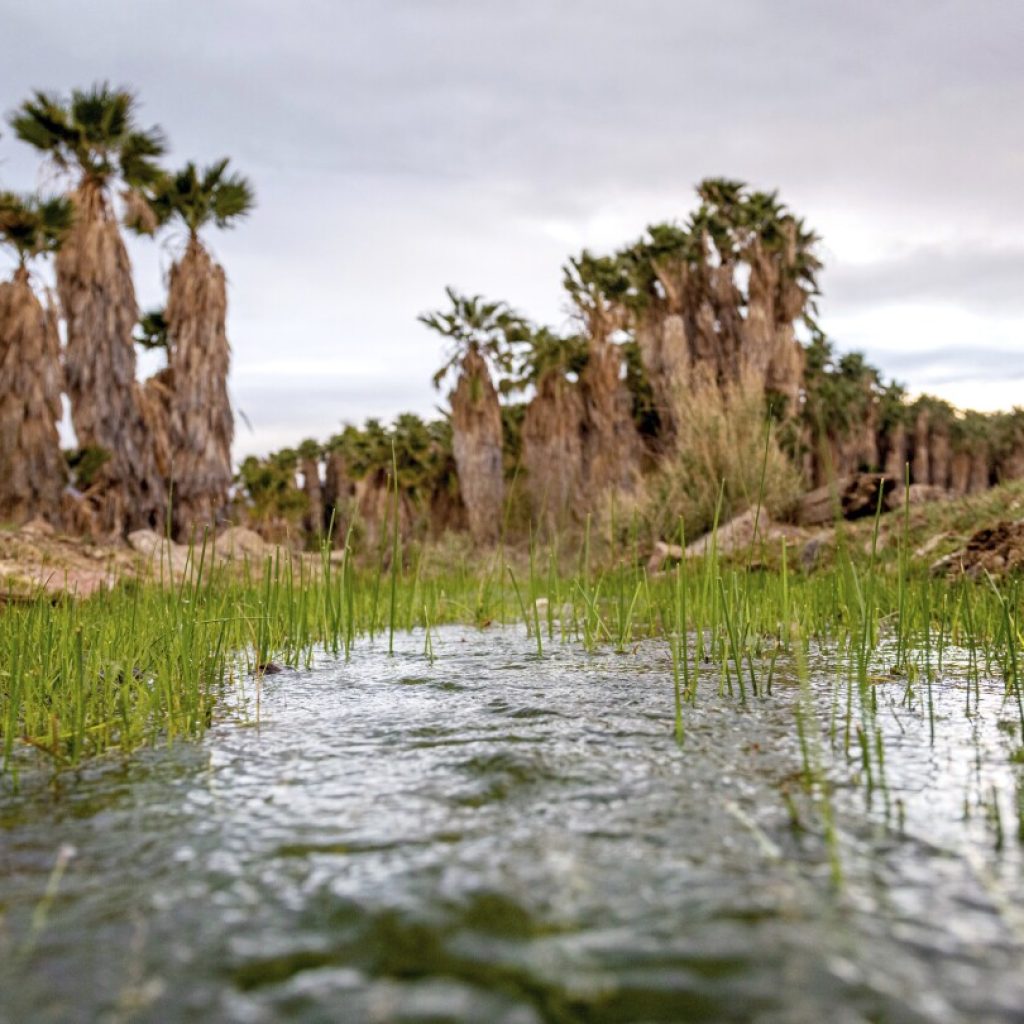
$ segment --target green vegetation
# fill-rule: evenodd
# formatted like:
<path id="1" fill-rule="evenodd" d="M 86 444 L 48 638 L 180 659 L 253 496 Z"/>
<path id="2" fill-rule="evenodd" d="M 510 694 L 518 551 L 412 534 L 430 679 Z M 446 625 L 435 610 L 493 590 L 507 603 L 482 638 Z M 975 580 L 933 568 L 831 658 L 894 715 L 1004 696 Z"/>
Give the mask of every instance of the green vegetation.
<path id="1" fill-rule="evenodd" d="M 877 684 L 887 680 L 902 687 L 906 703 L 929 699 L 933 686 L 963 686 L 965 714 L 977 703 L 977 687 L 1000 678 L 1014 714 L 1018 748 L 1024 732 L 1021 656 L 1024 589 L 1019 580 L 934 578 L 918 567 L 910 554 L 923 532 L 936 527 L 908 509 L 897 527 L 882 531 L 879 520 L 839 529 L 830 565 L 811 572 L 800 569 L 784 538 L 729 559 L 712 543 L 702 558 L 685 561 L 667 573 L 649 574 L 635 551 L 623 558 L 618 540 L 604 544 L 588 530 L 574 566 L 558 540 L 517 551 L 499 548 L 487 559 L 402 543 L 398 531 L 384 529 L 377 547 L 355 552 L 351 527 L 344 550 L 294 558 L 282 552 L 240 571 L 221 562 L 212 546 L 194 549 L 185 578 L 162 585 L 126 582 L 90 600 L 12 604 L 0 614 L 0 733 L 4 772 L 16 776 L 31 749 L 57 770 L 99 754 L 200 735 L 217 713 L 244 716 L 251 712 L 243 698 L 258 692 L 259 676 L 274 662 L 296 667 L 310 665 L 318 652 L 346 658 L 356 644 L 404 630 L 424 632 L 424 657 L 435 658 L 430 631 L 447 622 L 525 623 L 541 659 L 552 642 L 575 642 L 625 653 L 643 639 L 667 645 L 676 687 L 676 706 L 666 705 L 666 723 L 684 743 L 687 708 L 700 699 L 699 666 L 714 665 L 717 690 L 741 704 L 770 697 L 775 686 L 799 682 L 804 664 L 825 664 L 850 686 L 831 738 L 862 760 L 874 786 L 883 772 L 872 724 Z M 983 496 L 1008 506 L 1024 501 L 1024 488 Z M 810 784 L 820 785 L 810 753 L 805 769 Z M 949 523 L 969 514 L 963 508 L 947 512 Z"/>

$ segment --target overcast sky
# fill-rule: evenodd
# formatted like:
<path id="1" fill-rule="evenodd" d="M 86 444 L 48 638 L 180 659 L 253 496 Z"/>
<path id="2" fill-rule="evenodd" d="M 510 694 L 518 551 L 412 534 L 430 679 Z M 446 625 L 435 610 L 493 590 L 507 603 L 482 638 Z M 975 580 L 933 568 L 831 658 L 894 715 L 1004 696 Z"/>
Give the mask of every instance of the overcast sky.
<path id="1" fill-rule="evenodd" d="M 229 273 L 233 399 L 252 427 L 239 420 L 235 456 L 334 433 L 342 422 L 412 410 L 428 414 L 440 400 L 429 384 L 442 348 L 415 315 L 442 303 L 444 285 L 506 299 L 538 321 L 565 322 L 559 267 L 580 248 L 609 249 L 634 238 L 652 221 L 684 219 L 694 204 L 692 186 L 702 177 L 724 175 L 774 190 L 824 236 L 821 321 L 840 349 L 861 349 L 889 375 L 962 405 L 990 409 L 1024 403 L 1024 6 L 1015 0 L 358 0 L 0 0 L 0 105 L 6 113 L 36 87 L 62 91 L 103 78 L 138 90 L 144 122 L 161 124 L 170 138 L 173 163 L 229 156 L 254 181 L 259 205 L 249 222 L 206 239 Z M 142 305 L 161 304 L 164 277 L 181 239 L 130 243 Z M 27 189 L 44 182 L 37 157 L 4 127 L 0 141 L 0 187 Z"/>

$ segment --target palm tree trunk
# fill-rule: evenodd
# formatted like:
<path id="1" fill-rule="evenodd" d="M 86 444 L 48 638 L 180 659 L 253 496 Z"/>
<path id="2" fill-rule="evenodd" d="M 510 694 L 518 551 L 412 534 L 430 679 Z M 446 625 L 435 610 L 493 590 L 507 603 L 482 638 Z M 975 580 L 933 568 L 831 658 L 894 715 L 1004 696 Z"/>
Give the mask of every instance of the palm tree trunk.
<path id="1" fill-rule="evenodd" d="M 226 507 L 231 479 L 231 446 L 235 427 L 226 386 L 231 354 L 226 334 L 226 283 L 223 268 L 216 264 L 198 239 L 192 237 L 182 257 L 171 269 L 166 316 L 168 326 L 169 364 L 174 373 L 175 389 L 172 429 L 173 452 L 171 474 L 173 489 L 173 524 L 176 535 L 186 535 L 195 527 L 212 526 Z"/>
<path id="2" fill-rule="evenodd" d="M 504 487 L 501 409 L 486 363 L 477 350 L 472 347 L 462 361 L 460 378 L 451 397 L 453 449 L 461 493 L 466 507 L 471 536 L 479 543 L 491 543 L 498 538 L 503 513 Z"/>
<path id="3" fill-rule="evenodd" d="M 303 475 L 303 488 L 307 501 L 307 509 L 304 517 L 303 526 L 308 536 L 317 539 L 322 535 L 324 527 L 324 510 L 323 489 L 321 485 L 318 460 L 311 458 L 303 458 L 300 463 L 300 470 Z"/>
<path id="4" fill-rule="evenodd" d="M 323 528 L 325 532 L 330 528 L 332 547 L 343 548 L 348 527 L 351 520 L 351 504 L 353 485 L 349 476 L 347 463 L 344 455 L 337 451 L 329 451 L 326 457 L 324 483 L 322 496 L 324 513 Z"/>
<path id="5" fill-rule="evenodd" d="M 971 463 L 968 484 L 968 493 L 973 494 L 986 490 L 990 486 L 991 476 L 991 458 L 988 446 L 983 441 L 971 452 Z"/>
<path id="6" fill-rule="evenodd" d="M 583 467 L 583 402 L 578 388 L 558 370 L 550 370 L 539 379 L 536 394 L 527 407 L 522 426 L 523 464 L 527 474 L 527 485 L 534 521 L 549 534 L 565 527 L 578 514 L 579 492 Z"/>
<path id="7" fill-rule="evenodd" d="M 580 376 L 580 389 L 583 405 L 583 494 L 591 508 L 609 491 L 632 493 L 637 485 L 642 443 L 632 417 L 632 401 L 621 375 L 621 355 L 615 345 L 599 336 L 591 338 L 587 363 Z"/>
<path id="8" fill-rule="evenodd" d="M 915 421 L 913 431 L 913 449 L 911 463 L 911 478 L 913 483 L 929 484 L 931 480 L 930 469 L 929 429 L 930 425 L 930 419 L 926 410 L 922 409 L 918 414 Z"/>
<path id="9" fill-rule="evenodd" d="M 967 495 L 969 488 L 972 457 L 970 450 L 958 450 L 953 453 L 950 462 L 950 490 L 956 497 Z"/>
<path id="10" fill-rule="evenodd" d="M 57 286 L 66 322 L 65 379 L 75 431 L 80 447 L 100 447 L 110 455 L 99 476 L 97 520 L 102 530 L 112 533 L 160 525 L 165 514 L 166 496 L 164 483 L 157 469 L 150 428 L 136 375 L 136 359 L 132 336 L 138 313 L 128 256 L 116 221 L 101 188 L 86 180 L 74 194 L 75 222 L 56 258 Z"/>
<path id="11" fill-rule="evenodd" d="M 690 349 L 684 317 L 678 313 L 642 315 L 636 326 L 635 336 L 647 377 L 650 382 L 660 425 L 660 441 L 667 450 L 676 434 L 676 408 L 688 385 L 690 377 Z"/>
<path id="12" fill-rule="evenodd" d="M 951 451 L 949 434 L 943 426 L 937 425 L 930 431 L 929 442 L 929 481 L 933 486 L 948 488 L 950 484 L 950 469 Z"/>
<path id="13" fill-rule="evenodd" d="M 37 516 L 60 526 L 65 467 L 60 448 L 57 426 L 61 416 L 61 377 L 59 341 L 55 316 L 44 309 L 31 287 L 26 269 L 20 267 L 11 282 L 0 284 L 0 521 L 22 523 Z"/>
<path id="14" fill-rule="evenodd" d="M 886 451 L 884 462 L 884 473 L 894 478 L 901 484 L 905 483 L 906 469 L 908 458 L 906 428 L 901 424 L 896 424 L 885 439 Z"/>

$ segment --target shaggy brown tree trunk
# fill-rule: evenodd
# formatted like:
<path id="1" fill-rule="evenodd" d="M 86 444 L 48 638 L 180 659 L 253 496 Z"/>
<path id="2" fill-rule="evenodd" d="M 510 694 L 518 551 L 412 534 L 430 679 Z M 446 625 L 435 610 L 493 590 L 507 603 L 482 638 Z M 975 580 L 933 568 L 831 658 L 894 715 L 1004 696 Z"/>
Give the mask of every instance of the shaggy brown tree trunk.
<path id="1" fill-rule="evenodd" d="M 136 369 L 133 333 L 138 313 L 129 260 L 118 226 L 101 188 L 86 180 L 74 194 L 75 221 L 56 258 L 57 286 L 66 322 L 65 379 L 78 446 L 103 448 L 110 456 L 97 476 L 97 521 L 104 532 L 122 533 L 132 529 L 161 526 L 166 508 L 165 486 L 158 469 Z"/>
<path id="2" fill-rule="evenodd" d="M 986 445 L 982 445 L 971 453 L 970 474 L 968 484 L 968 493 L 972 494 L 981 492 L 989 488 L 991 480 L 991 468 L 990 453 Z"/>
<path id="3" fill-rule="evenodd" d="M 61 526 L 61 498 L 65 477 L 65 464 L 60 448 L 57 424 L 61 417 L 61 378 L 59 340 L 55 316 L 43 308 L 31 287 L 26 269 L 18 268 L 11 282 L 0 284 L 0 522 L 22 523 L 37 516 Z"/>
<path id="4" fill-rule="evenodd" d="M 744 361 L 759 379 L 765 380 L 774 355 L 776 326 L 775 297 L 778 286 L 778 268 L 759 243 L 755 243 L 747 255 L 750 267 L 744 353 Z"/>
<path id="5" fill-rule="evenodd" d="M 227 387 L 230 353 L 226 332 L 226 287 L 224 270 L 216 264 L 198 239 L 192 236 L 182 258 L 171 268 L 166 315 L 168 327 L 169 365 L 174 375 L 175 391 L 172 422 L 172 451 L 171 478 L 173 486 L 172 510 L 174 531 L 179 536 L 213 525 L 226 506 L 232 477 L 230 453 L 234 427 Z"/>
<path id="6" fill-rule="evenodd" d="M 883 473 L 901 482 L 905 482 L 906 466 L 908 459 L 906 430 L 902 424 L 896 424 L 890 432 L 884 436 L 884 444 L 885 454 L 883 462 Z"/>
<path id="7" fill-rule="evenodd" d="M 944 488 L 948 488 L 950 484 L 951 466 L 951 448 L 949 435 L 945 428 L 936 426 L 930 433 L 929 442 L 929 472 L 931 485 Z"/>
<path id="8" fill-rule="evenodd" d="M 652 390 L 655 408 L 659 418 L 662 444 L 668 448 L 676 432 L 675 413 L 677 403 L 687 387 L 690 375 L 690 350 L 684 317 L 677 313 L 663 315 L 645 315 L 638 321 L 635 336 L 645 371 Z"/>
<path id="9" fill-rule="evenodd" d="M 323 489 L 321 485 L 318 460 L 306 456 L 300 460 L 300 470 L 303 476 L 303 489 L 307 502 L 307 507 L 303 519 L 303 528 L 309 536 L 318 538 L 322 535 L 324 527 L 325 503 L 323 497 Z"/>
<path id="10" fill-rule="evenodd" d="M 150 433 L 157 471 L 164 480 L 169 479 L 171 474 L 172 456 L 172 437 L 175 395 L 174 372 L 170 367 L 165 367 L 144 382 L 142 393 L 143 409 Z"/>
<path id="11" fill-rule="evenodd" d="M 633 492 L 637 484 L 642 443 L 632 417 L 632 400 L 621 376 L 621 356 L 616 346 L 598 336 L 590 341 L 587 363 L 580 376 L 580 390 L 583 406 L 582 480 L 584 500 L 592 509 L 607 491 Z"/>
<path id="12" fill-rule="evenodd" d="M 583 467 L 583 403 L 579 389 L 558 370 L 550 370 L 540 378 L 535 396 L 527 407 L 522 426 L 523 463 L 527 474 L 527 486 L 534 520 L 545 532 L 554 533 L 568 525 L 577 514 L 579 503 L 579 490 Z"/>
<path id="13" fill-rule="evenodd" d="M 491 543 L 499 536 L 503 512 L 504 484 L 502 453 L 502 425 L 500 404 L 485 361 L 476 348 L 471 348 L 462 361 L 460 377 L 451 397 L 453 449 L 460 489 L 466 509 L 471 536 L 479 543 Z"/>
<path id="14" fill-rule="evenodd" d="M 362 551 L 372 551 L 382 549 L 386 558 L 389 551 L 388 539 L 393 537 L 395 509 L 395 493 L 390 471 L 379 469 L 369 473 L 355 483 L 353 502 L 363 540 Z M 398 506 L 398 525 L 402 536 L 410 536 L 415 518 L 415 510 L 407 494 L 400 492 Z"/>
<path id="15" fill-rule="evenodd" d="M 929 417 L 926 410 L 921 410 L 916 417 L 913 430 L 913 448 L 911 462 L 911 478 L 913 483 L 930 484 L 931 480 L 930 466 L 929 429 Z"/>
<path id="16" fill-rule="evenodd" d="M 324 531 L 331 530 L 332 547 L 339 548 L 344 546 L 346 533 L 351 519 L 351 504 L 353 485 L 349 475 L 346 459 L 341 452 L 336 451 L 326 454 L 323 494 L 324 520 L 323 525 Z"/>
<path id="17" fill-rule="evenodd" d="M 953 453 L 950 462 L 950 479 L 949 488 L 954 495 L 962 496 L 968 493 L 972 459 L 970 452 L 961 450 Z"/>

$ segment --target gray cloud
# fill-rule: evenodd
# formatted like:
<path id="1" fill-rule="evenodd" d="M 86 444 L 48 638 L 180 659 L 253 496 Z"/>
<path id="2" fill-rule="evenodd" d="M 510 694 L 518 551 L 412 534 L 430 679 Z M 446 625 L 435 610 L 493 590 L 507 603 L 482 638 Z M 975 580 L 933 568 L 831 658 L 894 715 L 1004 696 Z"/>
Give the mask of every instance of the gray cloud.
<path id="1" fill-rule="evenodd" d="M 564 314 L 558 266 L 574 248 L 626 242 L 652 220 L 686 216 L 694 182 L 709 174 L 727 174 L 779 189 L 787 203 L 826 231 L 825 319 L 915 302 L 954 305 L 977 318 L 978 345 L 995 319 L 1021 313 L 1014 282 L 1021 268 L 1024 210 L 1017 201 L 1024 139 L 1024 70 L 1020 60 L 1024 28 L 1017 0 L 863 0 L 856 4 L 825 4 L 811 0 L 634 0 L 630 5 L 603 0 L 305 0 L 297 6 L 266 0 L 47 1 L 0 0 L 0 106 L 10 107 L 35 86 L 63 89 L 102 77 L 132 83 L 144 101 L 144 114 L 168 129 L 176 160 L 231 154 L 256 182 L 261 206 L 246 226 L 210 239 L 232 280 L 230 326 L 236 356 L 235 389 L 243 405 L 252 370 L 275 365 L 277 402 L 248 402 L 260 437 L 325 434 L 356 409 L 430 408 L 435 400 L 428 381 L 441 347 L 414 321 L 417 313 L 439 301 L 445 284 L 507 297 L 538 318 L 557 322 Z M 143 302 L 159 302 L 173 247 L 132 244 Z M 0 140 L 0 184 L 27 187 L 39 180 L 35 156 L 6 137 Z M 322 388 L 323 378 L 378 381 L 371 390 Z M 890 337 L 858 338 L 885 368 Z"/>
<path id="2" fill-rule="evenodd" d="M 825 303 L 834 311 L 845 312 L 852 308 L 906 301 L 927 301 L 978 309 L 986 313 L 1024 314 L 1024 246 L 994 245 L 975 240 L 966 240 L 960 244 L 923 246 L 897 257 L 879 259 L 867 264 L 854 265 L 838 263 L 825 272 Z"/>

